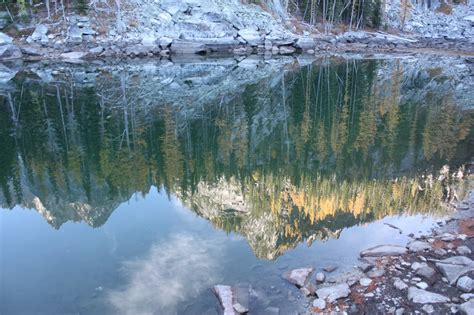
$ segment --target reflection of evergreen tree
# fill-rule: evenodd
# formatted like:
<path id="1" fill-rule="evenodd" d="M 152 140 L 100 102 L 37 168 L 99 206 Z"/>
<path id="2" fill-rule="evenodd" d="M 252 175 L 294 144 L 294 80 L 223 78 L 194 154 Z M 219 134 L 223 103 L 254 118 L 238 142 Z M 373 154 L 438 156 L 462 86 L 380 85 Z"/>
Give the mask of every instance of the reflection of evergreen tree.
<path id="1" fill-rule="evenodd" d="M 212 204 L 212 195 L 204 197 L 200 185 L 217 185 L 223 181 L 234 182 L 251 213 L 242 215 L 230 206 L 209 220 L 227 231 L 244 231 L 253 222 L 265 217 L 273 231 L 278 248 L 283 250 L 298 241 L 319 233 L 321 238 L 337 234 L 344 226 L 372 220 L 404 210 L 410 212 L 436 210 L 436 203 L 443 192 L 439 182 L 430 185 L 416 173 L 432 165 L 436 168 L 455 159 L 456 164 L 470 156 L 468 145 L 472 138 L 473 114 L 459 110 L 449 97 L 437 95 L 435 90 L 426 101 L 430 106 L 413 101 L 402 102 L 400 96 L 407 87 L 403 79 L 403 69 L 397 65 L 393 68 L 391 85 L 377 79 L 378 62 L 372 60 L 313 65 L 285 73 L 281 82 L 271 86 L 265 80 L 246 87 L 242 94 L 228 96 L 227 102 L 217 101 L 206 106 L 199 115 L 184 116 L 171 103 L 142 115 L 137 103 L 143 100 L 127 87 L 127 76 L 107 77 L 107 86 L 114 87 L 115 98 L 105 99 L 100 88 L 71 88 L 71 82 L 48 84 L 18 79 L 25 88 L 12 93 L 12 108 L 21 111 L 17 123 L 13 120 L 7 97 L 2 97 L 0 116 L 0 184 L 3 197 L 8 208 L 25 201 L 21 185 L 25 185 L 48 206 L 58 205 L 51 212 L 51 223 L 56 226 L 67 220 L 85 220 L 93 226 L 104 223 L 117 204 L 136 192 L 147 193 L 152 185 L 162 188 L 169 194 L 176 194 L 194 206 L 195 211 L 204 215 L 198 204 Z"/>

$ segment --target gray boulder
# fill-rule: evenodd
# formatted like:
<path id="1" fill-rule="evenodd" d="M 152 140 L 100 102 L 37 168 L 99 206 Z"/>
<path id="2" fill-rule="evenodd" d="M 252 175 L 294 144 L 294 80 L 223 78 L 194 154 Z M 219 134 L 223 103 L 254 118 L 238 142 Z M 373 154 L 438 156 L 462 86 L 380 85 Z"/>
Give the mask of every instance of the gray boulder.
<path id="1" fill-rule="evenodd" d="M 436 266 L 441 272 L 448 280 L 451 285 L 454 285 L 459 277 L 460 277 L 471 271 L 474 271 L 474 262 L 470 259 L 466 257 L 462 256 L 455 256 L 436 262 Z"/>
<path id="2" fill-rule="evenodd" d="M 31 39 L 34 41 L 39 41 L 45 38 L 46 38 L 47 41 L 47 37 L 46 35 L 48 32 L 48 28 L 46 25 L 40 24 L 38 25 L 37 25 L 35 29 L 31 35 Z"/>
<path id="3" fill-rule="evenodd" d="M 314 39 L 310 37 L 301 37 L 296 41 L 295 46 L 296 47 L 303 50 L 304 51 L 306 51 L 310 49 L 314 49 L 316 45 Z"/>
<path id="4" fill-rule="evenodd" d="M 430 284 L 434 283 L 436 275 L 436 271 L 432 268 L 428 266 L 425 266 L 418 268 L 415 273 L 417 275 L 422 277 L 427 280 Z"/>
<path id="5" fill-rule="evenodd" d="M 468 276 L 461 276 L 457 281 L 457 285 L 456 283 L 457 288 L 464 292 L 469 293 L 473 291 L 474 289 L 474 280 L 472 279 Z"/>
<path id="6" fill-rule="evenodd" d="M 291 283 L 297 286 L 298 287 L 303 287 L 314 270 L 314 268 L 301 268 L 299 269 L 294 269 L 287 272 L 282 275 L 282 277 Z"/>
<path id="7" fill-rule="evenodd" d="M 409 251 L 414 252 L 419 252 L 431 249 L 431 245 L 427 242 L 416 240 L 407 244 L 407 247 Z"/>
<path id="8" fill-rule="evenodd" d="M 346 297 L 350 294 L 350 288 L 348 284 L 346 283 L 342 283 L 337 285 L 332 286 L 324 287 L 320 289 L 316 290 L 316 295 L 317 293 L 318 298 L 326 300 L 330 303 L 332 303 L 338 299 Z"/>
<path id="9" fill-rule="evenodd" d="M 439 294 L 420 289 L 414 287 L 410 287 L 408 290 L 408 298 L 411 302 L 416 303 L 426 304 L 429 303 L 445 303 L 450 301 L 450 299 L 449 298 Z"/>

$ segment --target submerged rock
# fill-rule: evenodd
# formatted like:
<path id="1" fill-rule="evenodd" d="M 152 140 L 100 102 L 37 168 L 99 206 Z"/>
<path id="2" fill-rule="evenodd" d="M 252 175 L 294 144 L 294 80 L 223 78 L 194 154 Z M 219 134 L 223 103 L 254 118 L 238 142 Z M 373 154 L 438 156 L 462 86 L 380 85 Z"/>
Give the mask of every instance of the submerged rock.
<path id="1" fill-rule="evenodd" d="M 299 268 L 301 269 L 297 269 L 291 270 L 283 274 L 282 277 L 287 280 L 291 283 L 296 285 L 298 287 L 303 287 L 306 283 L 309 277 L 312 273 L 314 270 L 314 268 Z"/>
<path id="2" fill-rule="evenodd" d="M 427 303 L 445 303 L 450 301 L 450 299 L 449 298 L 439 294 L 420 289 L 414 287 L 410 287 L 408 290 L 408 299 L 413 302 L 416 303 L 426 304 Z"/>
<path id="3" fill-rule="evenodd" d="M 326 300 L 330 303 L 334 302 L 338 299 L 346 297 L 350 294 L 350 289 L 347 283 L 342 283 L 340 284 L 326 287 L 316 290 L 316 295 L 317 293 L 318 298 Z"/>
<path id="4" fill-rule="evenodd" d="M 334 265 L 330 265 L 323 268 L 323 270 L 327 272 L 332 272 L 336 270 L 337 268 L 338 267 Z"/>
<path id="5" fill-rule="evenodd" d="M 404 254 L 407 252 L 407 248 L 401 246 L 395 245 L 380 245 L 365 250 L 360 253 L 361 258 L 362 257 L 372 257 L 393 256 L 399 256 Z"/>

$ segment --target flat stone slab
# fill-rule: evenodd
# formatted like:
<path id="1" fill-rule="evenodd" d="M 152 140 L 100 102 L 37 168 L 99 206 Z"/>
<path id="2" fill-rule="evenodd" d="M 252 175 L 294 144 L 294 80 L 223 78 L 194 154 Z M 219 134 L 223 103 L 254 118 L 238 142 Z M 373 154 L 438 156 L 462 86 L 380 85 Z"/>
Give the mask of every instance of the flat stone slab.
<path id="1" fill-rule="evenodd" d="M 298 287 L 303 287 L 306 283 L 309 277 L 312 273 L 314 270 L 314 268 L 302 268 L 298 269 L 294 269 L 287 272 L 282 275 L 282 277 L 291 283 L 297 286 Z"/>
<path id="2" fill-rule="evenodd" d="M 410 287 L 408 290 L 408 299 L 414 303 L 419 303 L 423 304 L 430 303 L 445 303 L 450 301 L 450 299 L 449 298 L 439 294 L 420 289 L 414 287 Z"/>
<path id="3" fill-rule="evenodd" d="M 443 260 L 437 261 L 436 266 L 440 271 L 448 280 L 451 285 L 454 285 L 458 279 L 460 277 L 471 271 L 474 271 L 474 262 L 470 259 L 466 257 L 462 256 L 455 256 Z"/>
<path id="4" fill-rule="evenodd" d="M 214 291 L 220 302 L 224 310 L 223 314 L 226 315 L 234 315 L 236 314 L 234 310 L 233 303 L 233 294 L 232 289 L 230 286 L 224 285 L 217 285 L 215 286 L 214 287 Z"/>
<path id="5" fill-rule="evenodd" d="M 407 252 L 407 248 L 402 246 L 394 245 L 380 245 L 365 250 L 360 253 L 361 258 L 362 257 L 373 257 L 394 256 L 399 256 L 404 254 Z"/>
<path id="6" fill-rule="evenodd" d="M 326 287 L 316 290 L 316 294 L 318 298 L 326 300 L 330 303 L 334 302 L 338 299 L 346 297 L 350 294 L 350 289 L 348 284 L 346 283 L 342 283 L 340 284 Z"/>

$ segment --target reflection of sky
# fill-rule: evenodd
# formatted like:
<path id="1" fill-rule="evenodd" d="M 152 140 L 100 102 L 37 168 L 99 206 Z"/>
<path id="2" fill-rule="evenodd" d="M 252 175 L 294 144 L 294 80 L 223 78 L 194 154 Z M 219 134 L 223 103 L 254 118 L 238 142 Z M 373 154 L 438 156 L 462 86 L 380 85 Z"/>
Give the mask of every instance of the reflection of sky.
<path id="1" fill-rule="evenodd" d="M 298 290 L 283 281 L 280 276 L 283 270 L 311 265 L 320 268 L 328 264 L 337 264 L 341 270 L 354 264 L 360 250 L 382 243 L 404 243 L 407 239 L 407 234 L 429 227 L 433 222 L 431 218 L 421 222 L 421 216 L 397 218 L 393 217 L 362 226 L 357 226 L 343 230 L 339 239 L 331 239 L 326 242 L 315 241 L 310 248 L 303 242 L 274 261 L 258 261 L 245 239 L 214 229 L 211 224 L 186 208 L 173 196 L 170 201 L 165 194 L 153 189 L 147 196 L 134 195 L 128 202 L 121 204 L 102 227 L 92 229 L 84 223 L 67 222 L 58 230 L 54 230 L 36 211 L 17 208 L 10 210 L 0 210 L 0 314 L 34 313 L 55 314 L 83 313 L 88 314 L 136 314 L 145 313 L 168 314 L 186 304 L 204 304 L 204 309 L 217 303 L 209 288 L 216 284 L 234 284 L 249 281 L 256 289 L 274 286 L 287 286 L 287 290 Z M 401 228 L 404 234 L 383 224 L 389 222 Z"/>
<path id="2" fill-rule="evenodd" d="M 218 247 L 223 247 L 222 243 L 215 239 L 204 239 L 188 234 L 172 235 L 169 239 L 153 245 L 148 253 L 142 258 L 125 262 L 123 271 L 127 274 L 128 282 L 123 290 L 113 290 L 108 293 L 108 300 L 120 314 L 166 314 L 173 313 L 177 305 L 199 295 L 202 291 L 208 289 L 217 283 L 220 265 L 217 258 L 213 256 L 210 250 L 219 251 Z"/>

